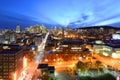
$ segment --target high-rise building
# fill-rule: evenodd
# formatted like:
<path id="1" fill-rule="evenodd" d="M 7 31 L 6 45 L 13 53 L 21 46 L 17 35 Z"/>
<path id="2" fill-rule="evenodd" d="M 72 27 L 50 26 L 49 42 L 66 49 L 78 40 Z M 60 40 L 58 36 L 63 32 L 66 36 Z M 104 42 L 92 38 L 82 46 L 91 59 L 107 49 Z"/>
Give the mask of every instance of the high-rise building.
<path id="1" fill-rule="evenodd" d="M 15 33 L 11 32 L 13 33 L 10 33 L 10 42 L 16 41 L 15 40 Z"/>
<path id="2" fill-rule="evenodd" d="M 16 33 L 20 33 L 20 25 L 17 25 L 16 28 Z"/>
<path id="3" fill-rule="evenodd" d="M 41 32 L 40 27 L 39 25 L 35 25 L 37 26 L 34 28 L 36 28 L 35 32 L 38 33 L 40 33 Z"/>
<path id="4" fill-rule="evenodd" d="M 24 55 L 20 46 L 16 45 L 3 45 L 1 46 L 0 47 L 1 47 L 0 52 L 0 80 L 13 80 L 13 74 L 16 73 L 17 74 L 21 72 L 19 72 L 23 67 L 23 59 L 22 59 Z"/>
<path id="5" fill-rule="evenodd" d="M 4 40 L 4 35 L 0 34 L 0 42 L 1 44 Z"/>
<path id="6" fill-rule="evenodd" d="M 30 27 L 30 31 L 28 32 L 32 33 L 35 33 L 35 27 L 31 26 Z"/>
<path id="7" fill-rule="evenodd" d="M 62 39 L 64 39 L 64 28 L 62 28 Z"/>
<path id="8" fill-rule="evenodd" d="M 41 27 L 40 25 L 41 31 L 42 33 L 46 33 L 46 29 L 44 25 L 42 25 Z"/>

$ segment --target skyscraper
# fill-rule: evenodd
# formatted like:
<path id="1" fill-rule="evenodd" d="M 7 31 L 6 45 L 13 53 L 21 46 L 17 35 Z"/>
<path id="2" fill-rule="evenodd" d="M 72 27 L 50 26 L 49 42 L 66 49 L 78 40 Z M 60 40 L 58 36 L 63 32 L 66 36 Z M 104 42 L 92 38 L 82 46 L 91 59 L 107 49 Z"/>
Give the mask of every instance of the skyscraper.
<path id="1" fill-rule="evenodd" d="M 41 27 L 40 25 L 41 31 L 42 33 L 46 33 L 46 29 L 44 25 L 42 25 Z"/>
<path id="2" fill-rule="evenodd" d="M 36 33 L 40 33 L 41 32 L 40 27 L 40 25 L 36 25 L 36 30 L 35 31 Z"/>
<path id="3" fill-rule="evenodd" d="M 15 40 L 15 33 L 11 32 L 9 36 L 10 36 L 10 40 L 9 38 L 10 42 L 16 41 Z"/>
<path id="4" fill-rule="evenodd" d="M 20 33 L 20 25 L 17 25 L 16 28 L 16 33 Z"/>

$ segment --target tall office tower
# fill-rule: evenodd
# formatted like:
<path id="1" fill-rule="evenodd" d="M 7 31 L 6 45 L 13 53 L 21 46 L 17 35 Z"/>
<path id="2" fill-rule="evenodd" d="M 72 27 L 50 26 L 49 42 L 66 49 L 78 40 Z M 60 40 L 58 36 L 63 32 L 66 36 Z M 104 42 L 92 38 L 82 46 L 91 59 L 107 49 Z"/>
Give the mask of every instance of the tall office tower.
<path id="1" fill-rule="evenodd" d="M 57 31 L 57 27 L 55 26 L 53 30 L 55 33 Z"/>
<path id="2" fill-rule="evenodd" d="M 14 80 L 13 77 L 14 79 L 14 74 L 15 72 L 17 76 L 20 72 L 20 71 L 23 67 L 23 60 L 24 54 L 20 46 L 16 45 L 3 45 L 1 46 L 0 47 L 1 47 L 0 52 L 0 80 Z"/>
<path id="3" fill-rule="evenodd" d="M 0 34 L 0 44 L 5 40 L 4 37 L 4 35 Z"/>
<path id="4" fill-rule="evenodd" d="M 28 28 L 27 26 L 25 29 L 25 32 L 29 32 L 30 30 L 29 26 Z"/>
<path id="5" fill-rule="evenodd" d="M 40 27 L 40 25 L 36 25 L 36 27 L 34 28 L 36 28 L 35 32 L 38 33 L 40 33 L 41 32 Z"/>
<path id="6" fill-rule="evenodd" d="M 9 40 L 10 39 L 10 35 L 9 32 L 7 32 L 4 34 L 5 40 Z"/>
<path id="7" fill-rule="evenodd" d="M 62 39 L 64 39 L 64 28 L 62 28 Z"/>
<path id="8" fill-rule="evenodd" d="M 20 33 L 20 25 L 17 25 L 16 28 L 16 33 Z"/>
<path id="9" fill-rule="evenodd" d="M 30 32 L 31 33 L 35 33 L 35 27 L 31 26 L 30 27 L 29 33 Z"/>
<path id="10" fill-rule="evenodd" d="M 10 33 L 10 42 L 16 41 L 15 40 L 15 33 L 11 32 L 13 33 Z"/>
<path id="11" fill-rule="evenodd" d="M 42 33 L 46 33 L 46 28 L 43 24 L 41 27 L 40 25 L 41 31 Z"/>

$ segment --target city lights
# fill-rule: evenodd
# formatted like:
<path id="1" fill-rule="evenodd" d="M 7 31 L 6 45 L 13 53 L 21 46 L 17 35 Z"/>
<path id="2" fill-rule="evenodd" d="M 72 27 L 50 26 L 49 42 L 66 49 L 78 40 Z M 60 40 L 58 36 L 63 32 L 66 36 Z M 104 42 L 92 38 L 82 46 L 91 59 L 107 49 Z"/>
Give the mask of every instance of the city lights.
<path id="1" fill-rule="evenodd" d="M 120 9 L 119 11 L 120 5 L 120 0 L 74 0 L 38 0 L 34 1 L 30 0 L 18 0 L 20 1 L 15 0 L 9 1 L 11 0 L 0 0 L 0 80 L 95 80 L 115 80 L 116 78 L 120 78 Z"/>
<path id="2" fill-rule="evenodd" d="M 116 53 L 112 53 L 112 57 L 114 58 L 118 58 L 118 55 Z"/>
<path id="3" fill-rule="evenodd" d="M 108 56 L 109 54 L 104 52 L 103 54 L 104 56 Z"/>
<path id="4" fill-rule="evenodd" d="M 17 80 L 17 75 L 15 71 L 14 76 L 14 80 Z"/>
<path id="5" fill-rule="evenodd" d="M 34 80 L 41 79 L 38 77 L 45 77 L 41 74 L 47 73 L 44 75 L 50 75 L 50 77 L 55 77 L 62 79 L 60 76 L 65 76 L 62 74 L 69 74 L 69 75 L 71 79 L 74 75 L 74 72 L 77 72 L 78 75 L 76 75 L 77 77 L 84 76 L 89 76 L 89 73 L 85 73 L 84 75 L 84 72 L 90 71 L 90 74 L 92 74 L 92 77 L 98 76 L 105 73 L 106 71 L 93 75 L 93 73 L 98 72 L 98 68 L 100 68 L 103 70 L 110 69 L 114 69 L 116 70 L 114 76 L 118 75 L 117 71 L 120 70 L 120 65 L 118 64 L 120 56 L 119 51 L 120 53 L 120 47 L 118 45 L 119 40 L 114 40 L 103 38 L 104 40 L 101 39 L 102 36 L 101 28 L 95 29 L 96 30 L 94 35 L 86 35 L 93 32 L 91 28 L 89 30 L 89 28 L 83 31 L 85 31 L 85 32 L 78 32 L 81 31 L 83 30 L 80 29 L 81 30 L 77 29 L 73 30 L 65 29 L 64 32 L 69 33 L 65 35 L 68 36 L 70 32 L 70 37 L 63 37 L 62 36 L 60 40 L 56 39 L 50 38 L 51 35 L 56 37 L 60 37 L 61 35 L 63 36 L 63 33 L 60 34 L 60 36 L 58 36 L 57 32 L 54 33 L 54 29 L 52 30 L 53 32 L 49 32 L 45 34 L 37 34 L 31 33 L 35 35 L 35 36 L 28 35 L 27 34 L 25 39 L 18 39 L 18 44 L 18 45 L 6 45 L 8 44 L 2 45 L 2 49 L 5 55 L 8 52 L 12 54 L 16 54 L 17 55 L 16 57 L 12 57 L 8 55 L 6 55 L 10 57 L 8 58 L 6 57 L 3 58 L 1 63 L 4 62 L 4 58 L 7 60 L 9 59 L 9 61 L 14 59 L 17 60 L 16 58 L 19 58 L 18 61 L 19 65 L 21 63 L 23 64 L 23 68 L 20 68 L 21 71 L 20 72 L 17 70 L 18 73 L 15 72 L 13 76 L 14 76 L 14 80 L 30 80 L 33 78 Z M 10 62 L 10 66 L 11 65 L 9 70 L 11 70 L 11 68 L 14 68 L 13 64 L 17 64 L 16 63 Z M 111 29 L 109 30 L 106 29 L 107 31 L 105 31 L 107 35 L 110 33 L 111 33 Z M 80 35 L 79 37 L 80 34 L 85 35 L 87 36 L 83 39 L 82 40 Z M 29 45 L 30 47 L 26 47 L 28 46 L 28 44 L 24 44 L 25 41 L 27 43 L 28 39 L 30 44 Z M 21 46 L 19 44 L 23 44 L 26 45 L 22 49 Z M 17 52 L 17 50 L 19 50 L 20 47 L 21 49 L 21 50 Z M 91 68 L 95 70 L 93 72 L 91 69 Z M 60 75 L 57 75 L 56 77 L 56 72 Z M 18 37 L 20 36 L 17 32 Z M 117 46 L 115 43 L 115 42 L 117 42 Z M 42 65 L 43 66 L 38 66 L 38 65 Z M 105 30 L 103 28 L 102 31 Z M 104 36 L 104 37 L 108 37 L 108 36 Z M 97 40 L 97 37 L 98 38 L 100 39 Z M 33 43 L 32 41 L 34 41 L 34 45 Z M 67 78 L 65 77 L 67 76 L 63 77 L 63 78 Z M 19 57 L 17 56 L 20 56 L 20 59 Z M 2 65 L 3 67 L 5 66 L 3 65 Z M 39 28 L 38 31 L 39 33 Z M 76 38 L 74 37 L 77 36 Z M 98 41 L 97 43 L 95 42 Z M 28 64 L 29 61 L 29 66 Z M 80 73 L 79 71 L 80 68 Z M 113 44 L 112 42 L 113 40 Z"/>
<path id="6" fill-rule="evenodd" d="M 36 56 L 34 58 L 35 63 L 37 63 L 37 64 L 43 61 L 44 55 L 44 50 L 46 43 L 49 33 L 48 31 L 47 33 L 44 39 L 43 39 L 41 44 L 38 44 L 38 48 Z"/>
<path id="7" fill-rule="evenodd" d="M 45 62 L 48 62 L 48 59 L 45 59 Z"/>

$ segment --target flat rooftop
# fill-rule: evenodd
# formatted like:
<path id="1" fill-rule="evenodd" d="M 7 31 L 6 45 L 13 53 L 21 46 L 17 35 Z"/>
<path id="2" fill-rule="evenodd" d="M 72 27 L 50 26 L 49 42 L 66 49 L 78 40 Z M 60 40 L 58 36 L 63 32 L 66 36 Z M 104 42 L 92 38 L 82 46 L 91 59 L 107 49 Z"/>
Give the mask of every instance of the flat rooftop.
<path id="1" fill-rule="evenodd" d="M 21 46 L 17 45 L 9 45 L 11 44 L 5 45 L 7 44 L 2 44 L 1 46 L 0 44 L 1 47 L 0 54 L 15 54 L 22 49 Z"/>
<path id="2" fill-rule="evenodd" d="M 2 50 L 0 53 L 1 54 L 15 54 L 21 50 Z"/>
<path id="3" fill-rule="evenodd" d="M 67 44 L 71 44 L 76 45 L 85 43 L 83 41 L 79 39 L 77 40 L 73 40 L 69 39 L 71 40 L 67 39 L 69 40 L 64 40 L 60 43 L 64 44 L 62 45 Z"/>

